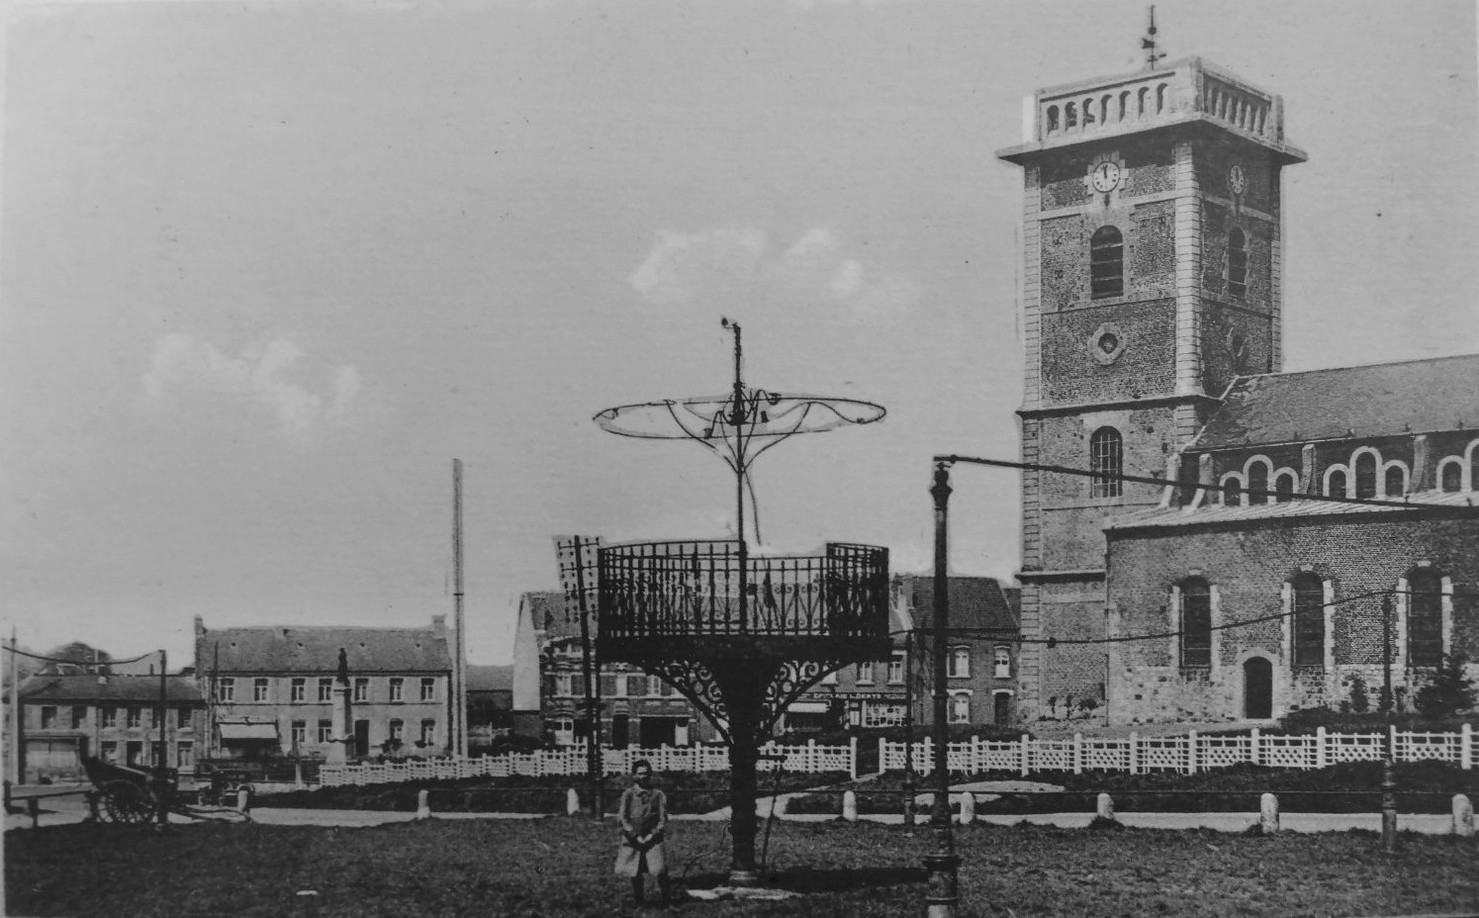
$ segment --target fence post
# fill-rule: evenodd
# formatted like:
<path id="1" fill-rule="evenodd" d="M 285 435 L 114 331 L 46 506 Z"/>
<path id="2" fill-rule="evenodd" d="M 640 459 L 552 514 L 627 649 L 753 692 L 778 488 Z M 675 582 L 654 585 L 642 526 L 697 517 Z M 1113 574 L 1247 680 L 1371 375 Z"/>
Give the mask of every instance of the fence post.
<path id="1" fill-rule="evenodd" d="M 1272 793 L 1265 793 L 1261 795 L 1260 812 L 1260 826 L 1263 834 L 1274 834 L 1278 832 L 1280 827 L 1279 816 L 1279 807 L 1277 797 Z"/>
<path id="2" fill-rule="evenodd" d="M 1030 748 L 1028 735 L 1024 733 L 1021 739 L 1021 757 L 1020 774 L 1025 777 L 1030 774 Z"/>
<path id="3" fill-rule="evenodd" d="M 1076 775 L 1081 775 L 1083 770 L 1083 761 L 1084 757 L 1083 750 L 1083 736 L 1081 732 L 1074 734 L 1074 754 L 1073 773 Z"/>
<path id="4" fill-rule="evenodd" d="M 1255 727 L 1250 730 L 1249 753 L 1250 763 L 1256 765 L 1261 764 L 1260 734 L 1259 728 Z"/>
<path id="5" fill-rule="evenodd" d="M 429 790 L 425 789 L 418 790 L 416 819 L 421 820 L 430 818 L 431 814 L 429 803 Z"/>
<path id="6" fill-rule="evenodd" d="M 1394 762 L 1403 760 L 1400 754 L 1400 748 L 1397 743 L 1397 738 L 1398 732 L 1394 723 L 1389 726 L 1389 733 L 1388 740 L 1393 753 L 1392 759 Z"/>
<path id="7" fill-rule="evenodd" d="M 849 738 L 849 774 L 851 780 L 856 780 L 858 773 L 857 765 L 858 761 L 857 750 L 857 736 L 855 735 Z"/>
<path id="8" fill-rule="evenodd" d="M 1318 726 L 1316 732 L 1316 752 L 1315 760 L 1317 769 L 1325 769 L 1328 765 L 1327 736 L 1327 729 L 1323 726 Z"/>
<path id="9" fill-rule="evenodd" d="M 1198 769 L 1198 733 L 1194 730 L 1190 730 L 1187 735 L 1187 774 L 1196 774 Z"/>
<path id="10" fill-rule="evenodd" d="M 886 737 L 880 736 L 878 740 L 878 755 L 879 757 L 878 774 L 881 775 L 885 773 L 887 769 L 887 756 L 886 752 L 887 742 Z"/>
<path id="11" fill-rule="evenodd" d="M 1453 833 L 1461 837 L 1470 839 L 1475 833 L 1475 824 L 1473 807 L 1468 797 L 1463 794 L 1455 794 L 1452 801 Z"/>
<path id="12" fill-rule="evenodd" d="M 959 823 L 962 825 L 970 825 L 974 821 L 975 811 L 974 794 L 968 791 L 960 793 L 960 810 Z"/>
<path id="13" fill-rule="evenodd" d="M 1129 734 L 1128 741 L 1128 755 L 1129 773 L 1133 775 L 1139 773 L 1139 750 L 1138 733 L 1133 731 Z"/>
<path id="14" fill-rule="evenodd" d="M 1464 770 L 1472 770 L 1474 762 L 1474 740 L 1472 727 L 1470 723 L 1466 722 L 1461 725 L 1460 738 L 1460 767 Z"/>
<path id="15" fill-rule="evenodd" d="M 566 804 L 567 816 L 576 816 L 580 811 L 580 803 L 578 793 L 574 787 L 567 789 L 567 800 Z"/>
<path id="16" fill-rule="evenodd" d="M 1097 818 L 1112 820 L 1115 818 L 1114 811 L 1114 807 L 1111 795 L 1106 792 L 1101 792 L 1097 798 L 1097 807 L 1096 812 Z"/>
<path id="17" fill-rule="evenodd" d="M 858 817 L 856 796 L 855 792 L 851 790 L 846 790 L 842 797 L 842 817 L 845 821 L 852 822 L 856 822 Z"/>

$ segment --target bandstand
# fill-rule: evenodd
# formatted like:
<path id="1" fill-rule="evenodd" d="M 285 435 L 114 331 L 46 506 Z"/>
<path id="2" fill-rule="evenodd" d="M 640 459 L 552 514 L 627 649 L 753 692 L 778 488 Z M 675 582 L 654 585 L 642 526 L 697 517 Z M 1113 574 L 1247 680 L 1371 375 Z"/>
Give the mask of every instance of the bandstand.
<path id="1" fill-rule="evenodd" d="M 757 753 L 788 706 L 824 676 L 849 664 L 890 658 L 888 549 L 848 543 L 828 543 L 820 556 L 752 555 L 745 538 L 744 515 L 749 466 L 760 453 L 791 436 L 881 420 L 884 409 L 859 400 L 776 394 L 743 386 L 740 326 L 726 321 L 734 336 L 734 386 L 728 395 L 627 405 L 602 411 L 594 419 L 604 429 L 627 437 L 694 440 L 722 456 L 735 473 L 738 539 L 620 543 L 598 549 L 596 654 L 604 662 L 628 662 L 666 680 L 716 724 L 728 744 L 731 770 L 732 859 L 728 883 L 740 887 L 757 885 L 756 836 Z"/>

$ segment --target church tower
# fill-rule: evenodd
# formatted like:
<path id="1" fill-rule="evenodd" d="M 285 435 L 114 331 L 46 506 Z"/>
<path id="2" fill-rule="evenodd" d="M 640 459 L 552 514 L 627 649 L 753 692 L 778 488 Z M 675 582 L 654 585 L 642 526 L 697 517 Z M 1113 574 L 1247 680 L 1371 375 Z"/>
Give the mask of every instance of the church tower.
<path id="1" fill-rule="evenodd" d="M 1025 101 L 1023 143 L 997 155 L 1023 168 L 1025 394 L 1021 410 L 1022 462 L 1094 469 L 1102 478 L 1023 471 L 1022 631 L 1025 638 L 1091 638 L 1105 635 L 1105 518 L 1159 504 L 1160 488 L 1119 481 L 1116 474 L 1176 476 L 1176 452 L 1193 438 L 1234 376 L 1281 370 L 1281 169 L 1307 158 L 1284 138 L 1282 100 L 1198 58 L 1159 63 L 1152 47 L 1151 66 L 1139 72 L 1041 90 Z M 1107 663 L 1104 646 L 1024 644 L 1019 667 L 1019 718 L 1078 716 L 1102 703 Z"/>

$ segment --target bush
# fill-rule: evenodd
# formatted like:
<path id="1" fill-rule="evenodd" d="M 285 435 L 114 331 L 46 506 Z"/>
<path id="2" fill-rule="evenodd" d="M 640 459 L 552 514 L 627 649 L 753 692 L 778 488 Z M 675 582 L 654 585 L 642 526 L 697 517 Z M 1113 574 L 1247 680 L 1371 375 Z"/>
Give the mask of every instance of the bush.
<path id="1" fill-rule="evenodd" d="M 1450 716 L 1473 707 L 1476 693 L 1474 683 L 1466 674 L 1467 657 L 1461 654 L 1444 655 L 1432 682 L 1418 691 L 1414 700 L 1416 708 L 1425 716 L 1438 718 Z"/>

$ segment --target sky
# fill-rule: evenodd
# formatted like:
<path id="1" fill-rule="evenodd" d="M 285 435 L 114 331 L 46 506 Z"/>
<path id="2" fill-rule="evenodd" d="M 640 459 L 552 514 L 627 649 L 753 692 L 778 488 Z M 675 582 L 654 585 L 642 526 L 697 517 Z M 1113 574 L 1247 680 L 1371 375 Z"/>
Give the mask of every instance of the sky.
<path id="1" fill-rule="evenodd" d="M 1021 141 L 1022 98 L 1043 86 L 1140 69 L 1144 3 L 917 0 L 710 2 L 195 2 L 11 3 L 5 22 L 0 188 L 0 617 L 33 649 L 80 639 L 122 658 L 159 648 L 189 664 L 194 615 L 211 627 L 270 625 L 422 626 L 452 609 L 452 458 L 463 460 L 466 614 L 472 663 L 508 663 L 519 594 L 559 587 L 552 537 L 573 532 L 613 541 L 732 536 L 733 482 L 721 461 L 692 444 L 618 439 L 590 420 L 610 405 L 724 392 L 732 374 L 724 316 L 744 326 L 746 382 L 771 390 L 862 398 L 887 407 L 883 422 L 784 442 L 755 465 L 763 551 L 812 553 L 829 540 L 887 545 L 895 572 L 928 572 L 932 563 L 931 455 L 949 453 L 1016 459 L 1021 395 L 1021 172 L 993 154 Z M 1471 2 L 1158 2 L 1160 40 L 1172 59 L 1197 54 L 1285 98 L 1287 137 L 1311 158 L 1285 172 L 1285 369 L 1297 370 L 1479 352 L 1475 11 Z M 952 571 L 1011 578 L 1019 563 L 1017 473 L 957 466 L 951 507 Z"/>

